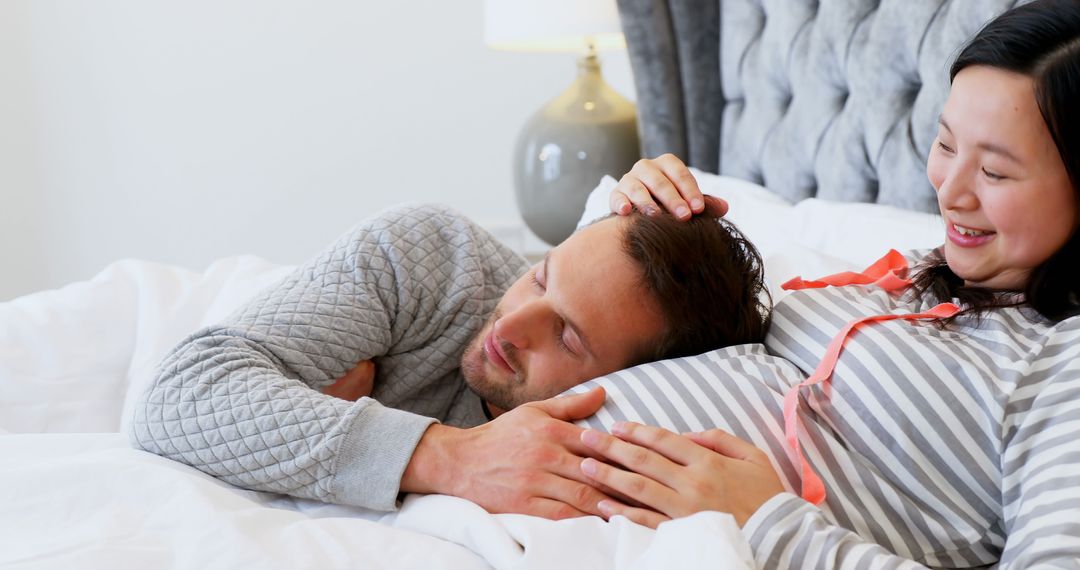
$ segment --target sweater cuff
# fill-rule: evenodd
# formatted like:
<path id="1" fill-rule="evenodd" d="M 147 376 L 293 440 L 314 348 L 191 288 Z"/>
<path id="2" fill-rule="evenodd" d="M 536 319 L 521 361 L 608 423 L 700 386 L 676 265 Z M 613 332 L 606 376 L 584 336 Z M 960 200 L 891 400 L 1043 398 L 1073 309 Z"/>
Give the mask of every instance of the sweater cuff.
<path id="1" fill-rule="evenodd" d="M 771 498 L 762 505 L 745 523 L 742 530 L 757 560 L 769 559 L 769 550 L 778 547 L 783 548 L 785 544 L 781 537 L 787 530 L 786 525 L 794 519 L 799 519 L 810 510 L 817 510 L 814 506 L 804 500 L 800 497 L 789 492 L 783 492 Z"/>
<path id="2" fill-rule="evenodd" d="M 331 502 L 385 511 L 396 510 L 401 478 L 423 434 L 431 424 L 438 423 L 435 419 L 396 409 L 385 407 L 375 401 L 362 410 L 346 434 L 338 452 L 336 467 L 330 486 Z"/>

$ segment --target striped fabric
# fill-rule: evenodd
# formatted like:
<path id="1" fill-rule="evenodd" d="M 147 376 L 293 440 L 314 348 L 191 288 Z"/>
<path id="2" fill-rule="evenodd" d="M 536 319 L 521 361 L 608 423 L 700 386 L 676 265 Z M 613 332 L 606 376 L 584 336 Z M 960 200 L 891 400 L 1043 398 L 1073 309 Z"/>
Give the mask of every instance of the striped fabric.
<path id="1" fill-rule="evenodd" d="M 812 373 L 833 336 L 850 320 L 877 314 L 923 312 L 933 305 L 865 286 L 796 291 L 778 302 L 767 344 L 732 347 L 694 357 L 651 363 L 595 380 L 578 389 L 604 385 L 610 397 L 602 412 L 585 423 L 600 430 L 623 418 L 683 431 L 720 426 L 767 452 L 789 492 L 777 496 L 761 508 L 743 529 L 762 567 L 832 568 L 977 567 L 983 566 L 1080 568 L 1080 317 L 1053 325 L 1022 309 L 1001 309 L 981 319 L 962 318 L 944 331 L 931 324 L 890 321 L 863 327 L 849 339 L 828 385 L 804 390 L 800 406 L 800 441 L 811 464 L 823 479 L 829 496 L 819 509 L 796 497 L 800 482 L 783 438 L 782 402 L 785 391 Z"/>

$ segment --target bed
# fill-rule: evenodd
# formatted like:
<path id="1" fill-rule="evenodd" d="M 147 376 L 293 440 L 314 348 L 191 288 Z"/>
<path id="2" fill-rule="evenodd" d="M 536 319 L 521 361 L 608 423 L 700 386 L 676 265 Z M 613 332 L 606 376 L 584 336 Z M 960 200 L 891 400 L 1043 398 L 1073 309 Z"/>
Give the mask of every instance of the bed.
<path id="1" fill-rule="evenodd" d="M 516 515 L 491 515 L 467 501 L 443 496 L 408 496 L 399 512 L 388 514 L 238 489 L 180 464 L 130 448 L 124 435 L 132 404 L 163 355 L 191 330 L 218 320 L 292 269 L 249 256 L 223 258 L 202 271 L 132 260 L 116 261 L 90 280 L 0 303 L 0 565 L 7 567 L 276 567 L 573 568 L 694 568 L 725 561 L 732 568 L 753 566 L 734 520 L 718 513 L 703 513 L 650 530 L 620 518 L 608 523 L 594 517 L 557 522 Z M 939 245 L 943 229 L 923 167 L 947 87 L 947 64 L 965 38 L 1013 2 L 1002 0 L 619 0 L 635 77 L 645 157 L 674 152 L 693 166 L 703 190 L 729 199 L 730 217 L 760 247 L 773 295 L 784 295 L 777 285 L 793 275 L 811 276 L 864 267 L 889 249 L 920 249 Z M 607 386 L 612 404 L 589 422 L 599 428 L 632 410 L 669 428 L 684 429 L 707 420 L 679 406 L 678 397 L 634 379 L 662 373 L 667 364 L 659 363 L 592 381 Z M 613 179 L 607 177 L 592 193 L 581 223 L 603 214 Z"/>

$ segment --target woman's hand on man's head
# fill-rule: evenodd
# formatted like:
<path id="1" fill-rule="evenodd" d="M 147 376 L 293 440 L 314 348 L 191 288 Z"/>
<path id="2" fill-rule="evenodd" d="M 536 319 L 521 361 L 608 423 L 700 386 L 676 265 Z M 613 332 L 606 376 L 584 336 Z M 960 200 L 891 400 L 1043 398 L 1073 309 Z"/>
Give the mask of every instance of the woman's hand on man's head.
<path id="1" fill-rule="evenodd" d="M 640 159 L 628 173 L 623 176 L 609 197 L 611 211 L 620 215 L 628 215 L 634 208 L 647 215 L 656 215 L 666 210 L 680 220 L 690 219 L 692 215 L 703 214 L 721 218 L 729 209 L 726 201 L 702 193 L 693 175 L 681 159 L 672 154 L 665 154 L 653 159 Z"/>

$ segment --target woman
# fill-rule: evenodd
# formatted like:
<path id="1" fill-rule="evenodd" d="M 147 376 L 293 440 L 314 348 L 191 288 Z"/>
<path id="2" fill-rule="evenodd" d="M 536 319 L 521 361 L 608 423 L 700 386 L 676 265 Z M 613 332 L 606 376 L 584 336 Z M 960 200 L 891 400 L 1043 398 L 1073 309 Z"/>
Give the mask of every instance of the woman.
<path id="1" fill-rule="evenodd" d="M 604 501 L 600 510 L 648 525 L 705 510 L 730 512 L 742 526 L 760 564 L 767 566 L 917 566 L 911 559 L 930 566 L 1080 566 L 1080 296 L 1076 268 L 1080 252 L 1080 1 L 1042 0 L 1006 12 L 982 29 L 964 49 L 950 70 L 952 85 L 926 169 L 946 225 L 945 245 L 922 259 L 910 290 L 893 296 L 871 287 L 838 287 L 795 292 L 778 303 L 766 347 L 808 374 L 818 366 L 828 344 L 848 321 L 882 313 L 917 313 L 940 301 L 955 301 L 961 313 L 924 323 L 893 321 L 870 324 L 847 340 L 827 387 L 803 388 L 797 406 L 804 447 L 814 447 L 829 496 L 820 508 L 787 491 L 765 452 L 720 429 L 681 435 L 638 424 L 616 425 L 611 436 L 588 430 L 582 440 L 621 468 L 586 458 L 580 467 L 585 474 L 639 502 L 639 506 Z M 613 212 L 669 210 L 681 219 L 710 205 L 681 161 L 668 155 L 636 165 L 611 195 Z"/>

